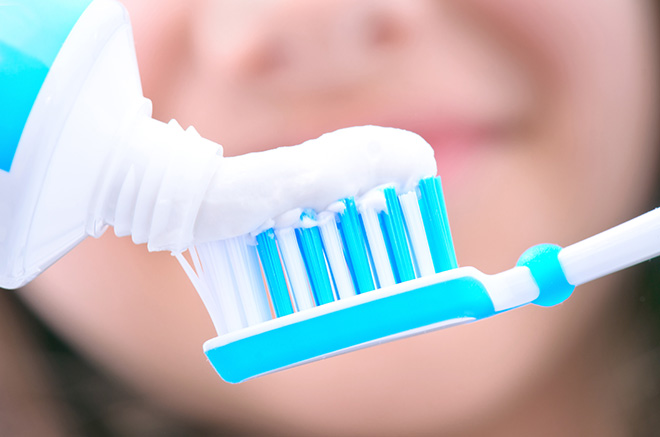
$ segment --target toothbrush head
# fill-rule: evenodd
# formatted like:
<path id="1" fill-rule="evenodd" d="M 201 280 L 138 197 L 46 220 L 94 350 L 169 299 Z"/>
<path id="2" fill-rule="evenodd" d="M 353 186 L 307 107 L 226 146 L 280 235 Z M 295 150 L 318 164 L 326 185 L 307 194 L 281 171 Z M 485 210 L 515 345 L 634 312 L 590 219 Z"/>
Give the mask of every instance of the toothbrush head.
<path id="1" fill-rule="evenodd" d="M 320 213 L 303 209 L 293 225 L 266 229 L 258 233 L 199 245 L 189 249 L 190 264 L 183 254 L 176 255 L 203 299 L 219 335 L 205 343 L 204 350 L 211 364 L 224 380 L 234 383 L 316 360 L 424 332 L 478 320 L 536 300 L 543 305 L 559 297 L 541 294 L 538 284 L 552 282 L 552 271 L 538 266 L 539 255 L 521 259 L 522 265 L 497 275 L 486 275 L 471 267 L 458 268 L 439 176 L 420 180 L 414 191 L 399 193 L 391 186 L 377 188 L 359 198 L 342 199 Z M 546 258 L 557 255 L 546 249 Z"/>

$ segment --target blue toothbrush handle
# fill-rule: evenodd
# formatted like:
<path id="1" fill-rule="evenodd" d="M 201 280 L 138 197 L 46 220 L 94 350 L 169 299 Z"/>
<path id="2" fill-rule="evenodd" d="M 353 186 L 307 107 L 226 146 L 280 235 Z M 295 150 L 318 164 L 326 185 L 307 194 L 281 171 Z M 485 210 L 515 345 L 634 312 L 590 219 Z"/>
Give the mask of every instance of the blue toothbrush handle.
<path id="1" fill-rule="evenodd" d="M 236 383 L 275 371 L 357 349 L 433 330 L 482 319 L 530 303 L 545 306 L 552 306 L 564 301 L 572 293 L 574 286 L 568 283 L 558 259 L 561 247 L 553 245 L 541 245 L 528 249 L 520 259 L 517 267 L 495 275 L 486 275 L 471 267 L 461 268 L 401 283 L 285 316 L 221 336 L 208 341 L 204 345 L 206 355 L 220 376 L 228 382 Z"/>

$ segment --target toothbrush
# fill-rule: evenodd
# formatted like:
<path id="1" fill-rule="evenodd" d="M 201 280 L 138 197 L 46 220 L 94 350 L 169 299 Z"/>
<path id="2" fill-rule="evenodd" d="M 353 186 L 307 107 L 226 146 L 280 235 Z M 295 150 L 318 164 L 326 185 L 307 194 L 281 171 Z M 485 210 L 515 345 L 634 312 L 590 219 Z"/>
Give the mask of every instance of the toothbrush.
<path id="1" fill-rule="evenodd" d="M 308 141 L 295 148 L 283 147 L 224 159 L 222 146 L 201 136 L 192 126 L 185 130 L 173 119 L 168 124 L 152 118 L 152 103 L 143 94 L 128 11 L 116 0 L 21 0 L 0 3 L 0 288 L 16 289 L 28 283 L 89 236 L 99 237 L 111 226 L 117 236 L 130 236 L 135 244 L 146 243 L 149 251 L 181 251 L 200 241 L 218 240 L 247 233 L 263 222 L 303 203 L 320 209 L 332 201 L 390 181 L 405 185 L 435 172 L 432 148 L 419 136 L 397 129 L 366 126 L 342 129 Z M 335 183 L 322 187 L 325 180 Z M 298 163 L 306 162 L 304 172 Z"/>
<path id="2" fill-rule="evenodd" d="M 660 251 L 660 211 L 653 211 L 604 233 L 563 249 L 548 244 L 527 250 L 516 268 L 488 276 L 471 267 L 457 267 L 439 179 L 424 179 L 415 192 L 397 193 L 393 187 L 378 189 L 359 199 L 344 199 L 325 211 L 300 210 L 296 224 L 197 246 L 177 256 L 207 306 L 219 336 L 205 343 L 205 353 L 222 378 L 233 383 L 324 357 L 418 333 L 481 319 L 530 303 L 549 307 L 565 300 L 576 286 L 658 255 Z M 183 130 L 176 122 L 161 123 L 151 118 L 151 104 L 142 94 L 129 20 L 125 9 L 115 0 L 23 0 L 5 5 L 0 12 L 0 121 L 0 288 L 16 288 L 26 284 L 89 235 L 99 237 L 111 223 L 118 235 L 131 235 L 136 243 L 148 242 L 150 249 L 179 251 L 191 243 L 202 193 L 223 164 L 221 147 L 199 136 L 194 129 Z"/>
<path id="3" fill-rule="evenodd" d="M 421 180 L 415 192 L 397 193 L 393 187 L 377 188 L 358 200 L 344 199 L 318 215 L 311 211 L 302 211 L 296 225 L 199 245 L 176 255 L 206 305 L 219 336 L 204 343 L 206 356 L 219 375 L 228 382 L 234 383 L 335 355 L 405 337 L 483 319 L 528 304 L 550 307 L 565 301 L 577 286 L 657 256 L 660 252 L 660 208 L 566 248 L 548 244 L 534 246 L 522 254 L 515 268 L 493 275 L 487 275 L 474 268 L 457 266 L 440 180 L 436 177 Z"/>

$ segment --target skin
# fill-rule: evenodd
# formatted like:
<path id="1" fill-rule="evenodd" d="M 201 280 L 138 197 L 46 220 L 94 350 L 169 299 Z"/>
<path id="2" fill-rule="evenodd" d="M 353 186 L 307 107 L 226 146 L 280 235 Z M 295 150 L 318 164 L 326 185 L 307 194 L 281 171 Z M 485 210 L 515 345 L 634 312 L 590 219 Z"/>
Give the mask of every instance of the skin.
<path id="1" fill-rule="evenodd" d="M 223 144 L 226 156 L 297 143 L 341 127 L 365 124 L 389 125 L 417 131 L 435 147 L 459 262 L 492 273 L 511 267 L 527 247 L 544 241 L 567 245 L 632 217 L 649 207 L 657 159 L 653 125 L 657 107 L 655 48 L 648 4 L 623 0 L 528 2 L 522 0 L 446 2 L 392 0 L 363 2 L 282 0 L 277 2 L 125 0 L 132 19 L 145 94 L 154 101 L 156 118 L 194 125 L 202 135 Z M 222 382 L 204 360 L 200 343 L 214 336 L 212 325 L 193 288 L 173 258 L 108 234 L 98 240 L 87 240 L 28 287 L 23 295 L 51 325 L 101 367 L 127 381 L 152 400 L 185 417 L 220 427 L 227 423 L 251 431 L 291 434 L 368 435 L 436 434 L 540 435 L 625 434 L 626 408 L 613 388 L 613 369 L 625 351 L 614 324 L 625 316 L 628 277 L 623 273 L 580 288 L 566 304 L 548 310 L 531 306 L 485 321 L 383 345 L 232 386 Z"/>

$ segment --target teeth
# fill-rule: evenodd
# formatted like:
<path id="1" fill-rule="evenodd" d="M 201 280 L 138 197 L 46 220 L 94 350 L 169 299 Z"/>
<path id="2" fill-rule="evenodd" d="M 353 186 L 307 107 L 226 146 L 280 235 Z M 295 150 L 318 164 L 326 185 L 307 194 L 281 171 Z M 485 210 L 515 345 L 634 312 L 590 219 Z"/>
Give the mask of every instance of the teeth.
<path id="1" fill-rule="evenodd" d="M 181 255 L 177 255 L 208 309 L 219 335 L 237 330 L 296 312 L 302 311 L 340 299 L 348 299 L 355 295 L 456 267 L 456 263 L 439 180 L 434 177 L 420 181 L 419 190 L 397 195 L 393 187 L 382 187 L 366 195 L 356 203 L 352 197 L 335 203 L 333 209 L 316 215 L 313 211 L 301 209 L 289 220 L 254 236 L 250 235 L 200 245 L 190 249 L 191 264 Z"/>

